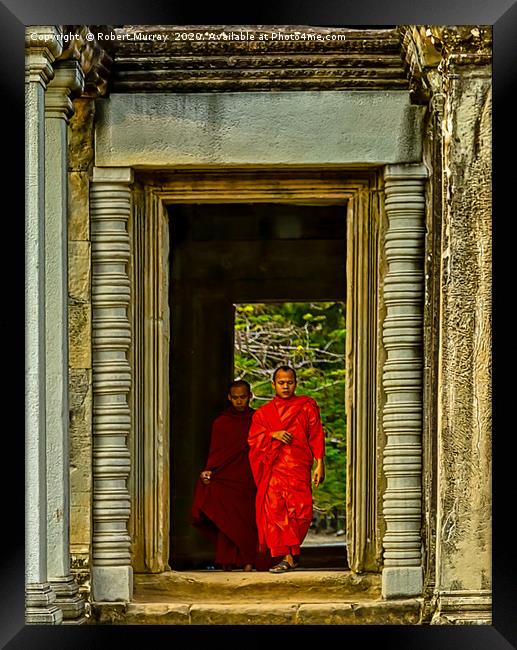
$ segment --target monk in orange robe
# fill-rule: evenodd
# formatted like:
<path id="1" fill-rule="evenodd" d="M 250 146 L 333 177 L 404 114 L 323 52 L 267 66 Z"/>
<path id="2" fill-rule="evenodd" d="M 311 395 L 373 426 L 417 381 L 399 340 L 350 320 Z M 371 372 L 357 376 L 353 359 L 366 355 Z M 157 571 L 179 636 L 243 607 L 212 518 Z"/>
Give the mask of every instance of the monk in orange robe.
<path id="1" fill-rule="evenodd" d="M 316 400 L 307 396 L 296 396 L 296 373 L 291 367 L 282 366 L 276 369 L 273 378 L 274 398 L 254 412 L 248 437 L 250 464 L 257 487 L 256 504 L 256 519 L 260 545 L 268 548 L 272 557 L 282 559 L 270 571 L 276 573 L 285 572 L 297 567 L 301 545 L 309 529 L 312 519 L 312 500 L 311 471 L 315 458 L 317 462 L 313 477 L 315 487 L 323 483 L 325 476 L 324 458 L 325 448 L 324 433 Z"/>

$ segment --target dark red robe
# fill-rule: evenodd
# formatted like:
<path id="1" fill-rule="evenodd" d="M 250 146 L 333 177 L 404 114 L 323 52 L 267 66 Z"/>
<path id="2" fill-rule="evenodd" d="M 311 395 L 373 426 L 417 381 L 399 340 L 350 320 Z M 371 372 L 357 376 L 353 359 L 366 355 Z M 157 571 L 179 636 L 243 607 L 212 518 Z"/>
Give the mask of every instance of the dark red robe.
<path id="1" fill-rule="evenodd" d="M 254 410 L 249 408 L 241 413 L 230 406 L 213 421 L 209 453 L 205 468 L 212 471 L 211 481 L 207 486 L 198 478 L 196 485 L 192 509 L 192 524 L 215 542 L 215 563 L 223 565 L 242 566 L 249 563 L 256 565 L 259 569 L 268 567 L 262 565 L 265 558 L 257 557 L 258 539 L 255 518 L 255 504 L 256 488 L 249 462 L 248 432 Z"/>
<path id="2" fill-rule="evenodd" d="M 282 556 L 291 553 L 296 556 L 312 522 L 312 496 L 311 471 L 314 459 L 324 458 L 325 448 L 324 433 L 316 401 L 308 396 L 296 396 L 286 399 L 275 397 L 255 412 L 249 432 L 250 462 L 257 488 L 256 503 L 256 518 L 260 545 L 269 548 L 272 557 Z M 271 433 L 280 430 L 286 430 L 293 435 L 293 443 L 286 444 L 271 437 Z"/>

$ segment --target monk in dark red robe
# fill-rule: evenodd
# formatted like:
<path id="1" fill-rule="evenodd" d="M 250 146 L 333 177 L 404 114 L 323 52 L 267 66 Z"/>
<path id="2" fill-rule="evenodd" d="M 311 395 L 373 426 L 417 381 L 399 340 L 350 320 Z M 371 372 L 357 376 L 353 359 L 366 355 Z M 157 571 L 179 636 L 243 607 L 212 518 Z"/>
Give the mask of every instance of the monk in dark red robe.
<path id="1" fill-rule="evenodd" d="M 325 475 L 324 462 L 325 445 L 323 429 L 316 401 L 308 396 L 295 396 L 296 376 L 294 369 L 282 365 L 273 375 L 274 398 L 255 412 L 249 432 L 250 462 L 257 488 L 256 503 L 256 518 L 260 545 L 268 548 L 272 557 L 283 558 L 269 571 L 277 573 L 288 571 L 296 567 L 302 543 L 312 522 L 312 500 L 311 471 L 315 458 L 317 462 L 313 478 L 315 487 L 323 483 Z"/>
<path id="2" fill-rule="evenodd" d="M 264 554 L 258 555 L 258 537 L 255 518 L 255 507 L 256 487 L 250 467 L 247 437 L 254 409 L 249 408 L 251 393 L 249 384 L 241 379 L 230 384 L 228 396 L 231 405 L 213 421 L 208 459 L 196 485 L 192 510 L 192 523 L 215 543 L 215 562 L 227 570 L 240 567 L 249 572 L 258 563 L 257 569 L 267 568 L 272 564 L 263 565 L 267 561 Z"/>

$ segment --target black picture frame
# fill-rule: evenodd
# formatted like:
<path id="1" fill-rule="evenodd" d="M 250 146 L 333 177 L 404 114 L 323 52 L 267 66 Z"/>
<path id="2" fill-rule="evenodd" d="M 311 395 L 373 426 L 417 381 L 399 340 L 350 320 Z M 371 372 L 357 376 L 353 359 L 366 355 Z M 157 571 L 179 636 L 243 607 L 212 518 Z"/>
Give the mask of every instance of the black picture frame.
<path id="1" fill-rule="evenodd" d="M 512 294 L 499 285 L 506 257 L 500 248 L 512 239 L 509 229 L 515 219 L 510 194 L 515 183 L 512 165 L 505 162 L 504 153 L 515 141 L 515 110 L 511 99 L 517 76 L 517 4 L 513 0 L 467 1 L 436 0 L 432 3 L 416 3 L 411 0 L 362 0 L 358 2 L 277 2 L 266 8 L 258 3 L 230 15 L 224 7 L 214 4 L 207 13 L 191 3 L 170 3 L 163 0 L 153 3 L 122 0 L 108 4 L 95 0 L 81 4 L 58 0 L 50 2 L 5 0 L 0 5 L 0 52 L 4 143 L 4 185 L 15 199 L 4 213 L 4 225 L 23 242 L 23 183 L 24 45 L 25 26 L 33 24 L 172 24 L 257 25 L 280 24 L 340 26 L 418 24 L 493 24 L 494 45 L 493 56 L 494 265 L 494 351 L 493 442 L 493 626 L 388 626 L 300 627 L 285 629 L 256 626 L 231 627 L 231 640 L 262 648 L 266 639 L 273 639 L 280 630 L 282 643 L 303 641 L 320 646 L 330 641 L 349 648 L 358 643 L 381 641 L 383 647 L 413 650 L 437 649 L 504 650 L 517 647 L 517 626 L 514 615 L 516 575 L 511 531 L 512 507 L 512 445 L 515 427 L 505 408 L 513 402 L 503 389 L 512 385 L 502 378 L 505 366 L 500 360 L 512 351 L 501 330 L 509 315 L 507 303 Z M 24 620 L 24 438 L 21 425 L 22 401 L 18 380 L 23 386 L 23 287 L 17 286 L 24 274 L 23 255 L 13 250 L 9 261 L 2 255 L 4 285 L 8 291 L 6 299 L 10 307 L 0 318 L 2 340 L 14 357 L 3 372 L 10 378 L 4 393 L 4 416 L 12 422 L 4 425 L 4 440 L 9 442 L 2 469 L 3 549 L 0 558 L 0 646 L 11 650 L 39 648 L 98 648 L 125 643 L 154 647 L 158 632 L 162 643 L 175 644 L 185 636 L 213 647 L 215 636 L 222 640 L 229 631 L 227 626 L 207 628 L 136 626 L 119 627 L 103 626 L 26 626 Z M 9 234 L 4 240 L 4 252 L 8 249 Z M 503 305 L 503 313 L 498 315 L 497 304 Z M 14 140 L 9 146 L 5 139 L 9 136 Z M 14 470 L 9 476 L 8 465 Z"/>

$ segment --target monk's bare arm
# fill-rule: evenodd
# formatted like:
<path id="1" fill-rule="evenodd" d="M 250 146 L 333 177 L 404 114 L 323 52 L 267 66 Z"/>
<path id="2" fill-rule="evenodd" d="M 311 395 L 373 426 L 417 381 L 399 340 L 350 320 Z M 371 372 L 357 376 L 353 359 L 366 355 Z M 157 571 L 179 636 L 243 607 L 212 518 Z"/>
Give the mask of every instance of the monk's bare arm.
<path id="1" fill-rule="evenodd" d="M 313 453 L 316 462 L 316 466 L 313 473 L 313 483 L 316 488 L 323 483 L 325 479 L 325 465 L 324 461 L 325 449 L 325 436 L 319 412 L 319 408 L 315 405 L 308 405 L 309 413 L 308 412 L 309 427 L 309 444 Z"/>
<path id="2" fill-rule="evenodd" d="M 323 483 L 325 479 L 325 470 L 324 459 L 323 458 L 319 459 L 316 459 L 317 464 L 313 474 L 313 482 L 316 488 Z"/>

